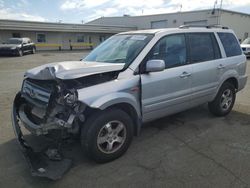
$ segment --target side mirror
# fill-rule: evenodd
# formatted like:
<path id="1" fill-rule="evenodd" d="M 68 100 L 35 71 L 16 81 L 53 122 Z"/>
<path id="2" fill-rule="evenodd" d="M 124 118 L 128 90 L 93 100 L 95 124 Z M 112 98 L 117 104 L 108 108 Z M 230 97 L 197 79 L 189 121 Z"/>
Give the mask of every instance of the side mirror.
<path id="1" fill-rule="evenodd" d="M 159 72 L 164 70 L 165 68 L 165 64 L 164 60 L 149 60 L 148 62 L 147 60 L 146 67 L 146 72 Z"/>

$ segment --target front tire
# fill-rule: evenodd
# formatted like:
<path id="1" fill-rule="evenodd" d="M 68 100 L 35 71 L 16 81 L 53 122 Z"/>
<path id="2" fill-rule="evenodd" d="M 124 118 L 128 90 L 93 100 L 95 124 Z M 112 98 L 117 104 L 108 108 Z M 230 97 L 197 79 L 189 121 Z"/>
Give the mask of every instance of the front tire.
<path id="1" fill-rule="evenodd" d="M 81 143 L 84 150 L 89 158 L 99 163 L 103 163 L 111 161 L 116 159 L 123 155 L 127 150 L 132 140 L 133 136 L 133 123 L 129 115 L 125 112 L 119 109 L 114 108 L 95 113 L 89 118 L 82 129 L 81 134 Z"/>
<path id="2" fill-rule="evenodd" d="M 23 52 L 22 49 L 19 49 L 18 52 L 18 56 L 21 57 L 23 56 Z"/>
<path id="3" fill-rule="evenodd" d="M 34 54 L 36 53 L 36 49 L 37 48 L 33 47 L 31 53 Z"/>
<path id="4" fill-rule="evenodd" d="M 213 101 L 208 104 L 208 105 L 210 112 L 216 116 L 225 116 L 230 113 L 234 105 L 235 100 L 236 96 L 236 90 L 234 85 L 228 82 L 225 82 L 221 87 L 217 95 Z"/>

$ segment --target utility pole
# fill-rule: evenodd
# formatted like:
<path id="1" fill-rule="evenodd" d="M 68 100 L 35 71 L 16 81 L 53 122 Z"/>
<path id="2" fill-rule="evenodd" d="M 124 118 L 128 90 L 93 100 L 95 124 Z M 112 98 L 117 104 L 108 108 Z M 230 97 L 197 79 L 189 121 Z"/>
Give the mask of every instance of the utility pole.
<path id="1" fill-rule="evenodd" d="M 220 7 L 218 13 L 218 25 L 222 24 L 221 23 L 221 15 L 223 3 L 223 0 L 221 0 L 220 5 Z"/>

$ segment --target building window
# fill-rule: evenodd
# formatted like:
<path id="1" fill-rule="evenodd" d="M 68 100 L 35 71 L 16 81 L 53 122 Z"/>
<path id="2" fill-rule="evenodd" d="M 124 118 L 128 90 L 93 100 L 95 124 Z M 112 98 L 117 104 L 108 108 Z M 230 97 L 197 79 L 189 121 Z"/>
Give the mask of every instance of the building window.
<path id="1" fill-rule="evenodd" d="M 158 21 L 152 21 L 151 23 L 151 27 L 152 29 L 165 28 L 167 27 L 167 20 L 162 20 Z"/>
<path id="2" fill-rule="evenodd" d="M 84 35 L 77 35 L 77 42 L 84 42 Z"/>
<path id="3" fill-rule="evenodd" d="M 105 42 L 106 37 L 105 39 L 105 36 L 101 36 L 100 35 L 99 40 L 101 44 L 104 40 Z"/>
<path id="4" fill-rule="evenodd" d="M 37 42 L 40 43 L 45 43 L 46 41 L 46 35 L 42 33 L 38 33 L 37 36 Z"/>
<path id="5" fill-rule="evenodd" d="M 92 43 L 92 39 L 90 35 L 89 38 L 89 43 Z"/>
<path id="6" fill-rule="evenodd" d="M 15 38 L 21 38 L 21 34 L 19 33 L 12 33 L 12 37 Z"/>

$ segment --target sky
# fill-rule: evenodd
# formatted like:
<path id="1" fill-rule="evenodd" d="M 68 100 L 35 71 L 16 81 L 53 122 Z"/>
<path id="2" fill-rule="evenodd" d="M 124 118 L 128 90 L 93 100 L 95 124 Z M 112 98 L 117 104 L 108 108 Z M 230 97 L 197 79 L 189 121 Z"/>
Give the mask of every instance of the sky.
<path id="1" fill-rule="evenodd" d="M 187 11 L 205 9 L 212 9 L 215 4 L 217 8 L 220 7 L 221 0 L 150 0 L 0 0 L 0 19 L 28 20 L 33 21 L 59 22 L 68 23 L 84 23 L 100 17 L 115 16 L 123 16 L 124 14 L 134 16 L 146 15 L 151 14 L 170 13 L 180 11 Z M 250 14 L 250 0 L 223 0 L 222 8 L 242 12 Z"/>

